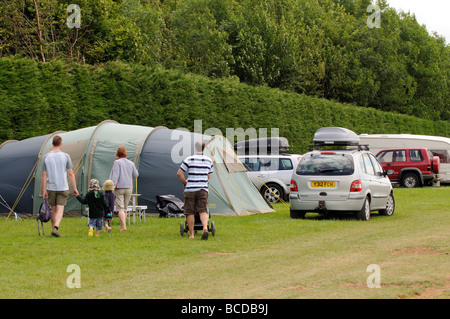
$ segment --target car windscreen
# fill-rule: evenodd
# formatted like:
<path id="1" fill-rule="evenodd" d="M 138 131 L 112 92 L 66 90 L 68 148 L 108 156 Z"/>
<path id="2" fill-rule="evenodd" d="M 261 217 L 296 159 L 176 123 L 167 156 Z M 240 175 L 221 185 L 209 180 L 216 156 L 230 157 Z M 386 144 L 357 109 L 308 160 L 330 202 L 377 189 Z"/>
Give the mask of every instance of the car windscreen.
<path id="1" fill-rule="evenodd" d="M 296 174 L 301 175 L 323 176 L 346 175 L 350 175 L 354 173 L 354 168 L 353 157 L 348 154 L 324 153 L 319 153 L 315 154 L 312 154 L 302 157 L 297 167 Z"/>

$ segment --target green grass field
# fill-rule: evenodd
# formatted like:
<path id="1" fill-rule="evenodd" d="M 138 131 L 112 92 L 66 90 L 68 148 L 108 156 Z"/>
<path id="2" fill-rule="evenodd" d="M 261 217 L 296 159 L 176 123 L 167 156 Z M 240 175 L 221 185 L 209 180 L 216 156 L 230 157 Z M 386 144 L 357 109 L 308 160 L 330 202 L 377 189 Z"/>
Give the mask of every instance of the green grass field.
<path id="1" fill-rule="evenodd" d="M 234 299 L 249 298 L 389 298 L 449 298 L 450 265 L 449 261 L 450 187 L 427 187 L 415 189 L 395 188 L 396 211 L 393 217 L 378 216 L 376 212 L 368 222 L 358 221 L 352 217 L 325 218 L 309 213 L 303 221 L 290 219 L 288 206 L 281 204 L 275 206 L 277 212 L 243 217 L 213 217 L 217 229 L 215 237 L 210 236 L 208 241 L 200 241 L 200 234 L 193 240 L 180 236 L 179 229 L 182 218 L 161 219 L 157 217 L 147 217 L 146 223 L 131 224 L 126 232 L 120 234 L 117 217 L 113 221 L 113 233 L 103 233 L 97 238 L 87 236 L 87 218 L 65 217 L 60 227 L 61 238 L 50 237 L 50 223 L 46 224 L 46 235 L 38 237 L 36 219 L 31 218 L 20 221 L 0 217 L 0 298 L 164 298 L 230 298 Z M 367 271 L 368 265 L 379 265 L 380 288 L 369 288 L 367 284 L 372 272 Z M 68 288 L 74 273 L 66 271 L 72 263 L 79 267 L 81 288 Z"/>

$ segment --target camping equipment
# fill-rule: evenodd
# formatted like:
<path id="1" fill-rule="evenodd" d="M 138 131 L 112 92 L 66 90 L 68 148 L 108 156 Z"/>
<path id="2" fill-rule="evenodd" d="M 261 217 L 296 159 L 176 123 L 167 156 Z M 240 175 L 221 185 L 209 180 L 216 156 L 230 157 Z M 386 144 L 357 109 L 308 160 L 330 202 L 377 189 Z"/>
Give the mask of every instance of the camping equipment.
<path id="1" fill-rule="evenodd" d="M 157 195 L 156 198 L 157 202 L 156 207 L 159 213 L 159 218 L 178 217 L 184 217 L 184 205 L 183 201 L 173 195 Z"/>
<path id="2" fill-rule="evenodd" d="M 51 209 L 47 201 L 45 200 L 41 203 L 37 219 L 37 223 L 38 233 L 40 237 L 39 224 L 39 222 L 40 220 L 41 224 L 43 234 L 45 236 L 43 223 L 46 223 L 51 219 L 52 215 Z"/>

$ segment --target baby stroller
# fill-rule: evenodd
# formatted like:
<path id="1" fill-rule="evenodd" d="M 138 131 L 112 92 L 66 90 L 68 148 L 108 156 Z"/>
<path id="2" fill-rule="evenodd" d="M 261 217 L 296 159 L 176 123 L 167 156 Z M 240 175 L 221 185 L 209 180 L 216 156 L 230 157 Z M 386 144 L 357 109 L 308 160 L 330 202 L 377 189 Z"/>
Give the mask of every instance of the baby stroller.
<path id="1" fill-rule="evenodd" d="M 199 214 L 195 214 L 194 219 L 194 232 L 197 233 L 197 231 L 203 231 L 203 226 L 200 219 Z M 209 220 L 208 225 L 208 233 L 211 233 L 214 237 L 215 233 L 215 225 L 214 221 L 211 221 L 211 215 L 208 211 Z M 185 222 L 181 222 L 180 225 L 180 233 L 182 237 L 184 234 L 189 232 L 188 224 L 185 216 Z"/>
<path id="2" fill-rule="evenodd" d="M 184 203 L 178 198 L 173 195 L 157 195 L 156 198 L 157 202 L 156 207 L 159 213 L 159 218 L 178 217 L 184 217 Z"/>

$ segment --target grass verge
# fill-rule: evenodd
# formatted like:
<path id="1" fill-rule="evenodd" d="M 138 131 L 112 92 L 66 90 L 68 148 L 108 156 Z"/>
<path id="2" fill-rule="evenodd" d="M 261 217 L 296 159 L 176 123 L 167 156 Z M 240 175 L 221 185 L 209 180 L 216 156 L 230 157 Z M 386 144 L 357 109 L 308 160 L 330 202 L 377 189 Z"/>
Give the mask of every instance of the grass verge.
<path id="1" fill-rule="evenodd" d="M 449 298 L 449 265 L 450 187 L 427 187 L 415 189 L 395 189 L 396 211 L 393 217 L 378 216 L 375 212 L 369 222 L 356 221 L 352 216 L 329 218 L 309 213 L 303 221 L 290 219 L 288 205 L 276 205 L 276 213 L 234 217 L 212 216 L 217 228 L 216 235 L 207 241 L 200 240 L 200 234 L 193 240 L 180 236 L 179 230 L 181 218 L 162 219 L 148 216 L 146 223 L 131 224 L 126 232 L 120 234 L 117 217 L 113 221 L 113 233 L 103 233 L 97 238 L 87 236 L 87 218 L 63 218 L 60 230 L 61 238 L 50 237 L 50 224 L 46 224 L 46 235 L 38 237 L 35 219 L 16 220 L 0 218 L 1 243 L 0 248 L 0 298 L 168 298 L 284 298 L 444 298 Z M 368 265 L 379 265 L 380 290 L 368 288 L 367 281 L 372 272 L 367 271 Z M 68 288 L 67 281 L 73 273 L 66 271 L 71 264 L 79 265 L 81 288 Z"/>

